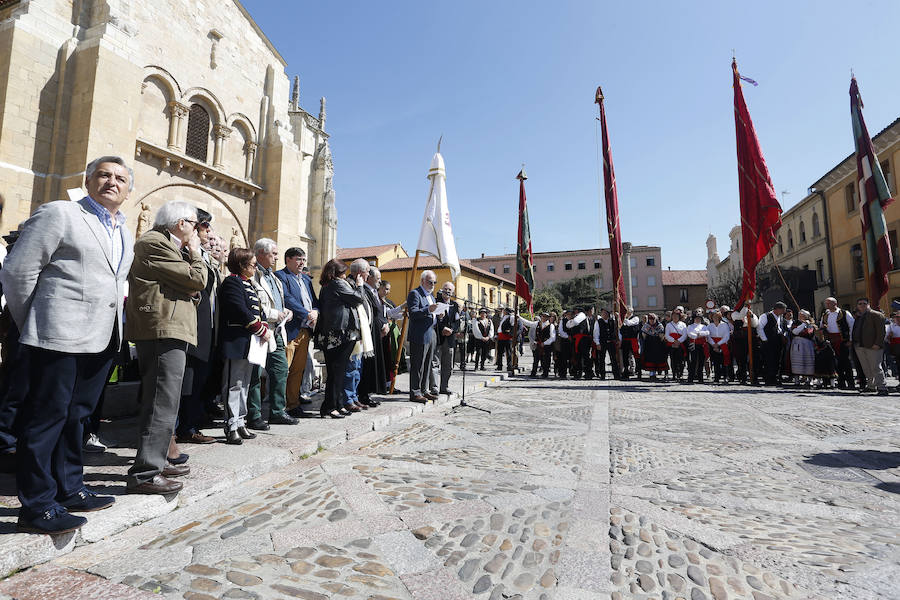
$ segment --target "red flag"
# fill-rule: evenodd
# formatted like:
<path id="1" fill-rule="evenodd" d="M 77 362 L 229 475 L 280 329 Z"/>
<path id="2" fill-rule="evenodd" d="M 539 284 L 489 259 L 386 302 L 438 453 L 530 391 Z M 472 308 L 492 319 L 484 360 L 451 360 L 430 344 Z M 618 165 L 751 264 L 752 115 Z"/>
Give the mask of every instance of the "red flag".
<path id="1" fill-rule="evenodd" d="M 519 213 L 518 226 L 516 272 L 516 294 L 526 301 L 529 312 L 533 312 L 532 297 L 532 291 L 534 286 L 533 257 L 524 183 L 527 178 L 523 169 L 517 176 L 520 182 L 519 199 Z"/>
<path id="2" fill-rule="evenodd" d="M 627 311 L 627 302 L 621 262 L 622 254 L 622 245 L 615 177 L 608 136 L 604 103 L 604 98 L 601 87 L 597 87 L 595 102 L 599 105 L 601 126 L 603 168 L 605 184 L 604 191 L 606 204 L 607 224 L 610 246 L 610 251 L 613 281 L 613 288 L 620 319 L 624 319 Z"/>
<path id="3" fill-rule="evenodd" d="M 756 267 L 768 253 L 776 241 L 775 233 L 781 226 L 781 210 L 742 92 L 740 78 L 735 59 L 732 64 L 733 72 L 734 104 L 737 148 L 743 255 L 743 270 L 741 298 L 737 304 L 736 310 L 753 297 L 756 283 Z"/>
<path id="4" fill-rule="evenodd" d="M 889 188 L 878 160 L 862 114 L 863 105 L 855 76 L 851 81 L 850 93 L 851 99 L 851 116 L 856 152 L 859 213 L 861 218 L 862 234 L 866 250 L 867 263 L 865 267 L 870 275 L 868 293 L 872 305 L 877 307 L 889 288 L 888 273 L 894 268 L 892 252 L 883 209 L 893 202 Z"/>

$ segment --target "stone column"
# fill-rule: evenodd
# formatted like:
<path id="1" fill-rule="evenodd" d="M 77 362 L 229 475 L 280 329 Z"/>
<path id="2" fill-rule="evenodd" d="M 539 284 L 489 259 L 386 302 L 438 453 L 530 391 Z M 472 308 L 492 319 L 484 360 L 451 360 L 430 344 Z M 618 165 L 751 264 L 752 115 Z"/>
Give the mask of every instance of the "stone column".
<path id="1" fill-rule="evenodd" d="M 223 146 L 225 141 L 232 131 L 232 129 L 222 124 L 217 124 L 213 126 L 214 144 L 214 151 L 213 166 L 220 169 L 223 167 L 222 160 Z"/>
<path id="2" fill-rule="evenodd" d="M 249 181 L 252 177 L 254 162 L 258 144 L 251 141 L 245 143 L 244 149 L 246 157 L 245 170 L 245 174 L 244 179 Z"/>
<path id="3" fill-rule="evenodd" d="M 181 135 L 183 118 L 189 114 L 189 107 L 176 101 L 171 101 L 168 104 L 170 114 L 168 140 L 167 144 L 168 148 L 174 150 L 178 148 L 178 143 L 180 139 Z"/>
<path id="4" fill-rule="evenodd" d="M 631 253 L 632 245 L 629 241 L 622 244 L 623 251 L 622 258 L 622 263 L 623 277 L 625 285 L 626 300 L 627 306 L 633 306 L 632 286 L 631 263 Z"/>

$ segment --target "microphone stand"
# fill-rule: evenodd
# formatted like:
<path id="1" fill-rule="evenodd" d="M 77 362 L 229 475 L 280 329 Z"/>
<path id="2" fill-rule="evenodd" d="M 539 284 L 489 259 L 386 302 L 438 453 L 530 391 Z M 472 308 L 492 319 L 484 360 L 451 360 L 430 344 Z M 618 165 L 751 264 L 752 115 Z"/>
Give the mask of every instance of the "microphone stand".
<path id="1" fill-rule="evenodd" d="M 466 389 L 465 380 L 466 382 L 467 361 L 465 361 L 461 364 L 462 376 L 462 390 L 461 401 L 459 407 L 462 408 L 469 408 L 491 414 L 490 410 L 476 406 L 467 403 L 465 398 L 466 394 Z M 471 324 L 471 319 L 465 319 L 463 327 L 463 356 L 465 359 L 466 344 L 469 335 Z"/>

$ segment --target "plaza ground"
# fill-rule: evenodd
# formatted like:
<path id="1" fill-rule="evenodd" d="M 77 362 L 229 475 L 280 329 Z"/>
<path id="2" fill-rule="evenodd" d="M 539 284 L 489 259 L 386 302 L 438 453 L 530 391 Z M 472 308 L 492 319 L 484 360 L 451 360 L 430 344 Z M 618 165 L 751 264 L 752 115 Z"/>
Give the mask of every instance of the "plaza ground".
<path id="1" fill-rule="evenodd" d="M 467 401 L 491 414 L 452 401 L 350 433 L 310 457 L 273 462 L 242 479 L 222 477 L 238 470 L 239 457 L 253 447 L 212 446 L 218 468 L 197 452 L 199 471 L 185 479 L 185 491 L 202 481 L 218 481 L 204 494 L 106 536 L 76 539 L 63 555 L 0 581 L 0 593 L 17 598 L 180 598 L 202 600 L 225 598 L 502 599 L 572 600 L 617 599 L 897 599 L 900 593 L 900 398 L 731 386 L 692 386 L 668 383 L 536 380 L 518 377 L 467 394 Z M 469 384 L 484 386 L 481 371 Z M 290 432 L 277 430 L 283 446 Z"/>

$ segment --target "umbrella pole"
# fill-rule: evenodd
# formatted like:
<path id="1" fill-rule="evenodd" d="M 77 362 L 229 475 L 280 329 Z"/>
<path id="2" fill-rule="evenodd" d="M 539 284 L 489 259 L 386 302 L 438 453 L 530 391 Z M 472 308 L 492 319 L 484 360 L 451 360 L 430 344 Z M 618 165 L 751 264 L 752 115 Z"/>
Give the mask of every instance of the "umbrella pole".
<path id="1" fill-rule="evenodd" d="M 396 376 L 398 373 L 399 365 L 407 335 L 408 319 L 408 303 L 404 311 L 404 317 L 401 329 L 401 335 L 399 340 L 397 354 L 394 363 L 394 370 L 395 376 L 391 383 L 390 394 L 394 393 L 396 381 Z M 407 292 L 407 298 L 412 290 L 415 275 L 418 265 L 420 252 L 417 248 L 411 273 L 412 278 L 408 284 L 409 288 Z"/>

